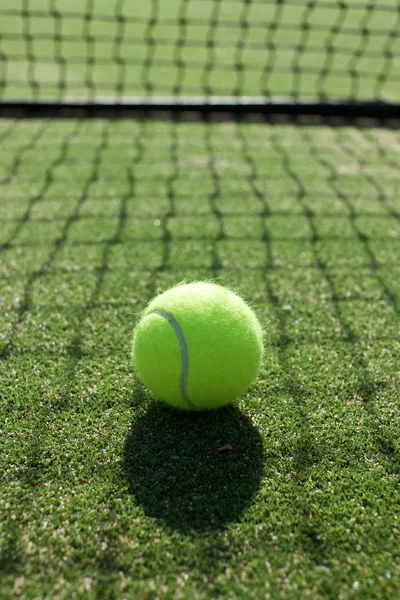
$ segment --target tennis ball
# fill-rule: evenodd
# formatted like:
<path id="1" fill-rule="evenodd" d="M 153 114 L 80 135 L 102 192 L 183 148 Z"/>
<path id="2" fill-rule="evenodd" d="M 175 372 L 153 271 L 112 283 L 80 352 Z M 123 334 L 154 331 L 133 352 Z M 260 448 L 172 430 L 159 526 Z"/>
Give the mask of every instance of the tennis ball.
<path id="1" fill-rule="evenodd" d="M 218 408 L 236 399 L 246 391 L 259 370 L 263 353 L 263 334 L 261 326 L 253 310 L 237 295 L 223 286 L 207 282 L 196 282 L 176 286 L 157 296 L 146 307 L 134 331 L 132 350 L 132 359 L 135 368 L 144 383 L 156 397 L 175 407 L 190 410 L 206 410 Z"/>

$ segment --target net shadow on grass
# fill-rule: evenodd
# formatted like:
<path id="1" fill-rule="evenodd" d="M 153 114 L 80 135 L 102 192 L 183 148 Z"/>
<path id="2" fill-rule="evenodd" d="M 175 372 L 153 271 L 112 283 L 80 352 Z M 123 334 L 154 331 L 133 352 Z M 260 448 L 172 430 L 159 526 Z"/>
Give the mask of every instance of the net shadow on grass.
<path id="1" fill-rule="evenodd" d="M 3 143 L 7 140 L 7 138 L 12 137 L 15 133 L 17 129 L 19 121 L 16 119 L 12 120 L 10 119 L 8 124 L 1 133 L 0 136 L 0 142 Z"/>
<path id="2" fill-rule="evenodd" d="M 5 184 L 10 182 L 18 176 L 25 154 L 35 149 L 40 140 L 49 128 L 50 124 L 48 120 L 44 120 L 29 139 L 15 151 L 12 162 L 9 169 L 9 173 L 0 180 L 0 184 Z"/>
<path id="3" fill-rule="evenodd" d="M 54 179 L 54 173 L 57 168 L 65 163 L 70 144 L 74 137 L 78 135 L 80 128 L 80 122 L 78 121 L 73 130 L 64 137 L 60 145 L 60 151 L 56 154 L 54 159 L 48 166 L 45 171 L 43 181 L 40 190 L 29 197 L 27 208 L 21 218 L 17 221 L 14 229 L 5 243 L 0 246 L 0 256 L 2 251 L 9 249 L 15 244 L 16 239 L 25 225 L 31 221 L 32 210 L 37 203 L 44 199 Z M 57 241 L 51 250 L 50 255 L 46 262 L 30 274 L 26 279 L 22 299 L 18 311 L 18 316 L 16 326 L 24 321 L 27 313 L 32 307 L 32 288 L 36 279 L 49 271 L 52 265 L 55 255 L 63 243 L 62 241 Z M 34 148 L 36 143 L 45 132 L 49 124 L 45 121 L 43 126 L 37 129 L 34 137 L 23 148 L 19 150 L 15 159 L 9 176 L 5 181 L 15 176 L 18 172 L 24 152 Z M 0 349 L 0 358 L 5 359 L 12 354 L 15 329 L 10 337 L 10 340 L 4 348 Z"/>
<path id="4" fill-rule="evenodd" d="M 259 488 L 264 465 L 264 455 L 261 437 L 249 418 L 233 406 L 206 413 L 184 413 L 158 403 L 151 405 L 148 411 L 134 421 L 126 439 L 123 461 L 123 472 L 128 482 L 130 492 L 148 517 L 155 518 L 159 524 L 184 533 L 215 531 L 226 527 L 230 522 L 238 520 L 250 503 Z M 227 444 L 231 446 L 233 450 L 217 451 Z"/>
<path id="5" fill-rule="evenodd" d="M 297 510 L 298 529 L 303 549 L 312 560 L 329 564 L 332 549 L 329 538 L 325 534 L 318 514 L 312 518 L 307 493 L 304 489 L 305 484 L 323 458 L 326 451 L 316 439 L 312 426 L 313 418 L 309 412 L 308 389 L 292 370 L 290 358 L 294 341 L 288 332 L 288 315 L 283 310 L 279 293 L 270 277 L 270 271 L 274 268 L 273 251 L 273 241 L 266 226 L 263 238 L 266 246 L 265 283 L 269 302 L 275 315 L 279 330 L 279 335 L 276 345 L 279 361 L 285 374 L 283 381 L 285 391 L 290 397 L 292 409 L 299 415 L 300 431 L 299 439 L 291 441 L 291 452 L 294 457 L 291 474 L 298 485 Z M 364 400 L 373 424 L 376 450 L 386 455 L 386 467 L 388 474 L 399 471 L 398 455 L 393 437 L 379 421 L 379 408 L 376 401 L 385 384 L 381 381 L 375 381 L 360 350 L 360 337 L 346 314 L 346 302 L 337 289 L 329 267 L 320 252 L 320 243 L 325 238 L 318 228 L 317 215 L 312 206 L 302 171 L 296 167 L 296 162 L 292 160 L 290 150 L 282 143 L 272 127 L 270 137 L 271 146 L 279 157 L 287 179 L 294 185 L 296 202 L 309 228 L 309 240 L 312 250 L 314 267 L 329 286 L 333 310 L 340 325 L 342 341 L 346 343 L 349 356 L 359 371 L 358 384 L 348 389 L 349 398 L 360 397 Z M 388 302 L 394 310 L 394 316 L 398 316 L 397 302 L 379 274 L 379 263 L 367 238 L 357 227 L 357 212 L 352 203 L 351 196 L 342 191 L 337 183 L 336 170 L 313 143 L 313 137 L 300 127 L 299 134 L 317 167 L 326 169 L 327 188 L 342 202 L 354 231 L 354 237 L 359 240 L 369 263 L 367 267 L 375 278 Z M 248 153 L 248 143 L 238 124 L 237 135 L 244 159 Z M 368 182 L 376 191 L 379 200 L 383 204 L 383 193 L 378 183 L 370 177 Z M 257 183 L 258 173 L 256 165 L 252 170 L 253 186 Z"/>
<path id="6" fill-rule="evenodd" d="M 371 430 L 373 434 L 377 451 L 384 455 L 386 460 L 385 467 L 389 475 L 394 472 L 400 474 L 400 458 L 396 443 L 386 425 L 382 421 L 378 403 L 379 395 L 387 388 L 387 382 L 374 376 L 362 351 L 362 338 L 356 331 L 350 319 L 346 314 L 346 304 L 336 288 L 336 284 L 329 267 L 320 255 L 317 240 L 313 240 L 315 259 L 317 266 L 329 287 L 333 306 L 342 330 L 342 337 L 348 344 L 348 353 L 358 372 L 357 384 L 348 390 L 349 399 L 358 398 L 362 399 L 364 407 L 370 416 L 372 424 Z M 326 179 L 329 186 L 340 200 L 348 213 L 348 217 L 356 239 L 360 241 L 360 246 L 368 260 L 368 270 L 382 292 L 382 296 L 387 304 L 391 306 L 394 320 L 399 320 L 400 315 L 399 302 L 397 297 L 389 288 L 380 273 L 380 263 L 375 253 L 371 242 L 373 238 L 361 231 L 357 224 L 358 213 L 352 202 L 351 196 L 340 189 L 337 171 L 329 160 L 323 157 L 307 134 L 303 132 L 303 139 L 316 163 L 324 167 L 326 171 Z M 398 219 L 397 213 L 386 206 L 386 196 L 378 181 L 367 173 L 362 176 L 376 192 L 378 200 L 394 220 Z M 337 133 L 336 137 L 338 146 L 361 166 L 365 166 L 363 159 L 344 142 L 343 136 Z M 380 150 L 380 155 L 385 154 Z"/>
<path id="7" fill-rule="evenodd" d="M 68 349 L 68 359 L 63 376 L 63 386 L 62 393 L 54 396 L 52 404 L 40 407 L 40 415 L 31 431 L 30 443 L 25 446 L 24 465 L 20 469 L 18 493 L 18 501 L 14 515 L 14 521 L 7 520 L 4 545 L 0 544 L 0 574 L 17 573 L 23 564 L 23 554 L 19 544 L 24 532 L 21 524 L 27 504 L 34 499 L 37 488 L 42 484 L 45 478 L 44 459 L 49 422 L 54 419 L 54 414 L 71 406 L 69 398 L 75 385 L 75 373 L 77 365 L 82 356 L 82 329 L 77 328 Z M 7 360 L 13 353 L 13 339 L 18 326 L 24 322 L 27 316 L 35 307 L 32 297 L 33 287 L 38 278 L 53 272 L 54 263 L 60 250 L 66 246 L 72 225 L 80 218 L 80 209 L 88 197 L 91 186 L 97 180 L 103 151 L 108 146 L 108 126 L 106 122 L 102 132 L 102 138 L 94 150 L 91 171 L 84 183 L 73 214 L 65 220 L 59 236 L 53 244 L 45 262 L 27 276 L 23 292 L 22 300 L 17 312 L 17 318 L 15 326 L 10 337 L 11 341 L 0 354 L 0 360 Z M 56 178 L 56 169 L 65 163 L 72 143 L 81 133 L 82 121 L 78 120 L 60 142 L 60 149 L 44 172 L 43 182 L 39 191 L 30 197 L 26 211 L 22 218 L 17 224 L 8 241 L 1 250 L 13 245 L 18 234 L 31 219 L 32 210 L 35 204 L 45 199 L 49 189 Z M 18 160 L 13 161 L 12 176 L 16 175 L 21 164 L 23 152 L 34 147 L 33 141 L 28 143 L 20 152 Z M 45 131 L 46 122 L 43 127 L 37 130 L 35 143 Z"/>

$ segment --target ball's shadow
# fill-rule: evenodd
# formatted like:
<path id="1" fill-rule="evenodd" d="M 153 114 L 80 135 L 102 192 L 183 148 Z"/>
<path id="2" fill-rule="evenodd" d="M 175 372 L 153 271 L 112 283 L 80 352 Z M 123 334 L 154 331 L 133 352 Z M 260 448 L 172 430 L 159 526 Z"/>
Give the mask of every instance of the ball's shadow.
<path id="1" fill-rule="evenodd" d="M 233 406 L 206 413 L 185 413 L 155 402 L 146 413 L 135 420 L 126 439 L 123 463 L 123 470 L 129 484 L 129 490 L 147 515 L 174 529 L 187 532 L 195 530 L 206 531 L 223 528 L 226 524 L 237 519 L 249 505 L 259 486 L 263 468 L 263 448 L 260 436 L 250 419 Z M 232 449 L 220 450 L 228 444 Z"/>

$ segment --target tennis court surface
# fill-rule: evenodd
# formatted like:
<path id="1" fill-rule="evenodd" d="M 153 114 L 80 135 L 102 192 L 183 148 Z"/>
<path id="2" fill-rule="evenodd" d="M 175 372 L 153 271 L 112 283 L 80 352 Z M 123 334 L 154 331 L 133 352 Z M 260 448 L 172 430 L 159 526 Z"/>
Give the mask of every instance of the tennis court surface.
<path id="1" fill-rule="evenodd" d="M 314 2 L 291 13 L 289 2 L 203 2 L 192 0 L 171 3 L 169 16 L 162 2 L 129 4 L 88 2 L 85 8 L 29 0 L 4 8 L 0 56 L 3 81 L 0 132 L 0 598 L 65 599 L 382 599 L 400 597 L 400 443 L 400 135 L 399 120 L 378 118 L 386 104 L 393 117 L 398 96 L 398 5 Z M 182 281 L 213 280 L 235 289 L 251 303 L 265 330 L 266 351 L 261 372 L 247 393 L 229 407 L 208 413 L 185 414 L 157 402 L 136 376 L 129 360 L 132 331 L 143 308 L 154 295 Z M 343 56 L 343 77 L 329 90 L 316 75 L 327 56 L 306 50 L 322 44 Z M 107 96 L 114 113 L 101 118 L 108 89 L 89 84 L 108 69 L 108 81 L 126 109 Z M 303 101 L 330 104 L 332 116 L 294 114 Z M 234 95 L 246 47 L 255 70 Z M 186 94 L 216 105 L 216 110 L 185 111 Z M 293 105 L 292 116 L 272 114 L 282 95 Z M 344 45 L 348 27 L 358 39 L 358 55 Z M 218 110 L 219 95 L 230 96 L 234 115 Z M 176 51 L 157 64 L 155 49 L 169 44 Z M 307 57 L 312 61 L 304 72 L 304 92 L 292 93 Z M 218 70 L 218 57 L 233 65 L 233 77 Z M 154 111 L 160 96 L 172 106 L 169 114 Z M 379 64 L 362 60 L 367 53 L 387 53 Z M 374 85 L 353 74 L 363 63 Z M 297 14 L 303 49 L 290 28 Z M 49 117 L 26 118 L 31 113 L 48 106 Z M 76 75 L 77 86 L 66 87 L 68 68 Z M 49 116 L 61 110 L 67 101 L 69 119 Z M 288 64 L 283 54 L 291 44 L 295 58 Z M 9 70 L 22 51 L 26 63 Z M 367 102 L 370 118 L 356 117 Z M 117 39 L 110 55 L 107 34 Z M 89 35 L 93 62 L 86 61 Z M 201 49 L 194 43 L 204 38 L 210 43 Z M 204 61 L 200 75 L 191 63 Z M 15 40 L 18 25 L 24 35 Z"/>

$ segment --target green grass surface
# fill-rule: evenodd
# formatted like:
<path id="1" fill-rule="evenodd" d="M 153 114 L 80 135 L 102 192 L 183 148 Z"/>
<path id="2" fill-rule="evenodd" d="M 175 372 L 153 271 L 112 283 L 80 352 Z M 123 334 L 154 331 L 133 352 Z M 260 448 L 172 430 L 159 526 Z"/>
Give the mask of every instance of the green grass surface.
<path id="1" fill-rule="evenodd" d="M 302 3 L 296 0 L 273 1 L 189 0 L 137 0 L 130 2 L 103 0 L 55 0 L 2 0 L 0 11 L 0 95 L 7 98 L 71 98 L 167 96 L 241 95 L 333 99 L 342 98 L 398 100 L 400 81 L 398 0 L 329 2 Z"/>
<path id="2" fill-rule="evenodd" d="M 0 126 L 0 372 L 1 424 L 0 449 L 0 598 L 214 599 L 395 598 L 400 596 L 399 523 L 400 206 L 399 129 L 270 124 L 77 121 L 1 121 Z M 131 333 L 140 311 L 154 294 L 184 279 L 214 279 L 235 288 L 252 303 L 266 330 L 267 350 L 259 379 L 234 406 L 209 414 L 185 415 L 156 403 L 133 375 L 129 360 Z M 229 443 L 233 450 L 218 454 L 217 449 Z"/>

